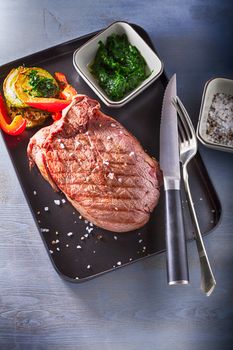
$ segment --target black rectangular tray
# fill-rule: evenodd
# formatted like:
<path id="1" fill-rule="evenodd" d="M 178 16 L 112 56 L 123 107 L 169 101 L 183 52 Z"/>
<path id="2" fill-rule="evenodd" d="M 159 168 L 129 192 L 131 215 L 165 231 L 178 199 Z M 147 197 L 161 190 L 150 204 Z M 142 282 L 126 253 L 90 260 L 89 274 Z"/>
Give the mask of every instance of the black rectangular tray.
<path id="1" fill-rule="evenodd" d="M 62 277 L 70 281 L 79 282 L 126 265 L 140 259 L 165 251 L 163 212 L 164 202 L 163 193 L 158 205 L 155 209 L 148 224 L 139 230 L 118 234 L 95 227 L 83 219 L 70 203 L 66 201 L 63 194 L 55 193 L 50 186 L 42 177 L 36 167 L 30 172 L 26 152 L 27 145 L 30 138 L 38 129 L 26 130 L 22 135 L 15 137 L 2 134 L 7 149 L 21 185 L 48 253 L 55 268 Z M 165 73 L 163 73 L 158 80 L 132 101 L 122 108 L 112 109 L 105 106 L 101 103 L 103 112 L 114 117 L 136 136 L 148 153 L 158 159 L 159 153 L 159 131 L 162 100 L 167 81 Z M 88 35 L 11 62 L 1 67 L 0 80 L 1 88 L 4 79 L 11 69 L 20 65 L 31 66 L 40 66 L 52 73 L 59 71 L 65 73 L 70 83 L 81 93 L 97 99 L 95 94 L 77 74 L 72 63 L 73 52 L 91 38 L 96 32 Z M 221 207 L 217 196 L 199 154 L 198 153 L 189 166 L 191 186 L 201 230 L 205 234 L 214 228 L 220 219 Z M 183 190 L 182 194 L 187 240 L 193 239 L 193 229 L 185 196 Z M 149 37 L 145 31 L 137 25 L 133 25 L 136 30 L 150 46 L 154 49 Z M 58 206 L 53 201 L 57 199 L 64 201 Z"/>

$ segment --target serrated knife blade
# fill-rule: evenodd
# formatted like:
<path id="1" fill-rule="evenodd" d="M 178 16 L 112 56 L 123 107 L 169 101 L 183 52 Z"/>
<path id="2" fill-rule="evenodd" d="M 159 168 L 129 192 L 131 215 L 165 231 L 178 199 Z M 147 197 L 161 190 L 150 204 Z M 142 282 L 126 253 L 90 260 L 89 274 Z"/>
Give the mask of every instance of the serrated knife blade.
<path id="1" fill-rule="evenodd" d="M 179 189 L 180 181 L 179 151 L 178 138 L 177 115 L 176 110 L 172 102 L 173 98 L 175 98 L 177 94 L 176 77 L 175 73 L 168 84 L 164 95 L 162 108 L 162 112 L 160 132 L 160 165 L 163 171 L 165 188 Z"/>
<path id="2" fill-rule="evenodd" d="M 180 192 L 180 174 L 179 151 L 178 135 L 177 114 L 172 102 L 177 95 L 176 78 L 176 74 L 174 74 L 166 88 L 164 96 L 162 109 L 160 131 L 160 166 L 163 173 L 165 197 L 165 229 L 167 256 L 167 265 L 168 285 L 184 284 L 188 284 L 189 280 L 186 243 L 185 236 L 182 207 Z"/>

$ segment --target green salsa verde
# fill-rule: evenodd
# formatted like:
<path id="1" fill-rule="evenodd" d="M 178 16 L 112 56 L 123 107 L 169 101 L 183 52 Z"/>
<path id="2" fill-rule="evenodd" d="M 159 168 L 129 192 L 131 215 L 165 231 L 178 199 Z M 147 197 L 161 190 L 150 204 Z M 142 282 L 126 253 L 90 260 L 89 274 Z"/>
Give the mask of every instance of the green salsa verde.
<path id="1" fill-rule="evenodd" d="M 99 46 L 93 63 L 91 64 L 90 69 L 91 73 L 95 76 L 99 84 L 110 98 L 115 101 L 120 100 L 129 92 L 136 88 L 139 84 L 149 76 L 147 65 L 144 58 L 136 47 L 130 44 L 126 34 L 121 35 L 113 34 L 107 38 L 105 46 L 101 40 L 98 44 Z"/>
<path id="2" fill-rule="evenodd" d="M 33 93 L 36 97 L 47 97 L 45 98 L 57 96 L 58 90 L 58 86 L 54 83 L 54 79 L 40 76 L 37 70 L 32 69 L 29 74 L 29 84 L 30 84 L 32 88 L 32 92 L 28 93 L 31 94 Z"/>

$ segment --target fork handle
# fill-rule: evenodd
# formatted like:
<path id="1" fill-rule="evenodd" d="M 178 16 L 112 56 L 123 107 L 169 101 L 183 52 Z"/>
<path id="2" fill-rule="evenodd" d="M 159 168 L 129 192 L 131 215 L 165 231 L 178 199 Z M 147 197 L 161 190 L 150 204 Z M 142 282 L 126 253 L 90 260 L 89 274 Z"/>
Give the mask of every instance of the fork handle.
<path id="1" fill-rule="evenodd" d="M 165 189 L 166 217 L 166 238 L 167 260 L 168 285 L 183 284 L 188 284 L 189 280 L 187 258 L 186 244 L 183 218 L 181 201 L 180 190 L 174 189 Z"/>
<path id="2" fill-rule="evenodd" d="M 200 229 L 196 213 L 194 206 L 190 189 L 189 184 L 188 174 L 186 166 L 184 166 L 183 169 L 183 174 L 185 189 L 188 199 L 188 203 L 190 210 L 191 215 L 195 230 L 195 238 L 198 252 L 199 256 L 201 273 L 201 288 L 205 293 L 208 297 L 211 294 L 214 289 L 216 285 L 216 281 L 213 273 L 211 268 L 207 253 L 205 248 Z"/>

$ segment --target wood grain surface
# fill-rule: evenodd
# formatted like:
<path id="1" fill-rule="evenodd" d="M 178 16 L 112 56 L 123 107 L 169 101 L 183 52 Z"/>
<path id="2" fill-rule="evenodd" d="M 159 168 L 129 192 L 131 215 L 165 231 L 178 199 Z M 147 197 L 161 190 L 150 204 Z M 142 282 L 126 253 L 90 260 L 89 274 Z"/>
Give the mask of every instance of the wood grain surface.
<path id="1" fill-rule="evenodd" d="M 200 145 L 200 151 L 222 205 L 222 217 L 218 227 L 204 239 L 217 281 L 217 289 L 208 299 L 200 292 L 200 272 L 195 242 L 189 243 L 188 248 L 191 285 L 184 287 L 167 287 L 166 280 L 165 255 L 155 256 L 90 281 L 77 285 L 63 281 L 53 269 L 35 225 L 4 145 L 0 137 L 0 350 L 111 350 L 150 350 L 154 349 L 167 350 L 231 350 L 233 342 L 233 186 L 233 154 L 211 150 Z M 168 75 L 177 72 L 179 94 L 189 112 L 196 127 L 203 88 L 206 81 L 215 76 L 233 78 L 232 23 L 233 1 L 204 0 L 122 1 L 93 0 L 77 1 L 48 1 L 10 0 L 0 2 L 0 65 L 34 52 L 103 28 L 115 20 L 125 20 L 142 26 L 149 34 L 165 66 Z"/>

